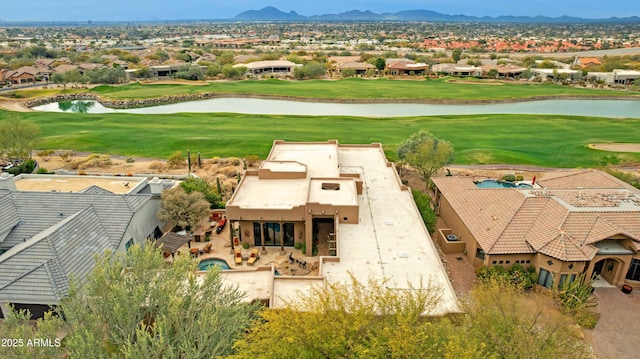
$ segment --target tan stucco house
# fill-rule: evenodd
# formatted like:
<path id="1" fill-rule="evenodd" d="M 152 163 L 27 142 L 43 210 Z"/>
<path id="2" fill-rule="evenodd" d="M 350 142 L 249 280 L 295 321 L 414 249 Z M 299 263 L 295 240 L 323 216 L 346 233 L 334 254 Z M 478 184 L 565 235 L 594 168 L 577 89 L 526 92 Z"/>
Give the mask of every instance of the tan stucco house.
<path id="1" fill-rule="evenodd" d="M 434 287 L 440 295 L 442 301 L 430 314 L 443 314 L 459 311 L 457 300 L 432 240 L 422 220 L 409 188 L 402 184 L 393 163 L 387 161 L 381 144 L 355 145 L 340 144 L 334 140 L 323 142 L 287 142 L 278 140 L 274 142 L 268 157 L 258 169 L 247 170 L 226 207 L 226 215 L 240 241 L 269 254 L 273 251 L 289 255 L 296 244 L 304 245 L 307 258 L 315 262 L 312 258 L 314 245 L 320 248 L 316 257 L 318 266 L 318 276 L 275 276 L 268 271 L 224 271 L 225 280 L 242 288 L 249 287 L 249 297 L 261 300 L 273 307 L 281 307 L 284 298 L 293 299 L 298 291 L 311 286 L 357 278 L 362 284 L 372 280 L 386 280 L 389 288 L 403 290 L 424 286 Z M 250 288 L 265 288 L 260 294 Z"/>
<path id="2" fill-rule="evenodd" d="M 519 263 L 526 267 L 534 266 L 538 274 L 538 284 L 547 287 L 552 287 L 583 272 L 589 277 L 598 275 L 611 284 L 618 286 L 626 284 L 640 286 L 640 191 L 604 172 L 593 170 L 559 171 L 547 174 L 531 185 L 509 188 L 481 188 L 469 177 L 446 177 L 432 178 L 436 187 L 435 202 L 437 212 L 447 225 L 439 229 L 437 239 L 444 251 L 449 253 L 462 252 L 476 265 L 500 265 L 506 267 Z"/>

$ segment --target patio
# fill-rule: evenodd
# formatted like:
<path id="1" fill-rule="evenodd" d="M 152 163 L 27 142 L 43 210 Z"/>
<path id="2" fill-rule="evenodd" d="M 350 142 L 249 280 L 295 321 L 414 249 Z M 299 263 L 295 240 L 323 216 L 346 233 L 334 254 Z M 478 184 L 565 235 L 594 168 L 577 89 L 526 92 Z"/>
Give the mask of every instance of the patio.
<path id="1" fill-rule="evenodd" d="M 183 242 L 176 247 L 175 252 L 176 255 L 191 255 L 193 259 L 199 262 L 206 259 L 214 258 L 221 259 L 227 262 L 231 270 L 241 269 L 242 270 L 258 270 L 258 268 L 266 266 L 274 266 L 274 270 L 282 276 L 318 276 L 318 268 L 319 256 L 311 257 L 305 257 L 300 250 L 289 247 L 285 247 L 286 254 L 281 254 L 280 247 L 266 247 L 267 254 L 260 254 L 254 265 L 248 265 L 248 260 L 252 249 L 257 248 L 252 246 L 247 249 L 242 248 L 242 243 L 235 248 L 240 248 L 241 255 L 243 260 L 241 265 L 235 265 L 234 253 L 231 248 L 230 237 L 230 226 L 227 224 L 221 233 L 216 233 L 214 226 L 207 228 L 202 228 L 198 230 L 208 234 L 205 236 L 194 236 L 190 242 Z M 163 236 L 181 237 L 188 241 L 188 237 L 184 237 L 174 233 Z M 206 252 L 204 248 L 211 243 L 210 251 Z M 172 256 L 169 256 L 164 259 L 169 262 L 173 260 Z M 295 262 L 290 263 L 289 257 L 291 254 Z M 307 263 L 304 266 L 295 260 Z M 206 242 L 205 238 L 211 239 Z M 201 238 L 201 240 L 195 240 Z"/>

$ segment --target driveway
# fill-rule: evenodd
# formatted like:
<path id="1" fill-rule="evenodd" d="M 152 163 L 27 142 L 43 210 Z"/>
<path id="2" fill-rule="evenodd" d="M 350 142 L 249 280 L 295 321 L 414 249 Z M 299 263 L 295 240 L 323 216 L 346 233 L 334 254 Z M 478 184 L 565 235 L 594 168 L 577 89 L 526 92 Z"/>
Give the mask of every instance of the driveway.
<path id="1" fill-rule="evenodd" d="M 639 358 L 640 354 L 640 325 L 640 295 L 637 288 L 630 294 L 623 294 L 619 288 L 606 288 L 602 287 L 595 289 L 595 294 L 598 298 L 600 308 L 601 316 L 596 326 L 593 331 L 593 347 L 599 359 Z"/>

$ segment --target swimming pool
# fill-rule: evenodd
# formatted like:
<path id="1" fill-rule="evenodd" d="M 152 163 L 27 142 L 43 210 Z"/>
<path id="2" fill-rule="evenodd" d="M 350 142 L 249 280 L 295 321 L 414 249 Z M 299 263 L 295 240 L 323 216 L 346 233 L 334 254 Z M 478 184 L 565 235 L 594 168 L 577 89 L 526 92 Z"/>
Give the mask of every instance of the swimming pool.
<path id="1" fill-rule="evenodd" d="M 493 180 L 484 180 L 475 184 L 479 188 L 518 188 L 522 189 L 529 188 L 534 188 L 530 184 L 524 183 L 516 183 L 503 181 Z"/>
<path id="2" fill-rule="evenodd" d="M 199 271 L 204 271 L 211 270 L 214 266 L 218 266 L 220 270 L 229 270 L 231 269 L 227 262 L 225 260 L 217 258 L 208 258 L 210 259 L 205 259 L 199 262 L 198 267 Z"/>

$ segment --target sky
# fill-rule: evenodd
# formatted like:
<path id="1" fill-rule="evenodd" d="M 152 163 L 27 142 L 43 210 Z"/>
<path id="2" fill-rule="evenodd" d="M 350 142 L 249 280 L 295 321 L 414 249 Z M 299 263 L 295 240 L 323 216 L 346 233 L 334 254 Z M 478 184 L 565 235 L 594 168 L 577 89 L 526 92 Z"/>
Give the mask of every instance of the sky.
<path id="1" fill-rule="evenodd" d="M 271 5 L 285 12 L 293 10 L 302 15 L 316 15 L 345 12 L 351 10 L 370 10 L 377 13 L 419 9 L 436 11 L 445 14 L 461 14 L 473 16 L 523 15 L 530 16 L 541 15 L 555 17 L 566 15 L 587 18 L 598 18 L 640 16 L 640 0 L 513 0 L 509 1 L 501 0 L 364 0 L 351 1 L 347 0 L 300 1 L 274 0 L 109 0 L 3 0 L 0 20 L 49 21 L 135 21 L 197 19 L 229 19 L 246 10 L 257 10 Z"/>

